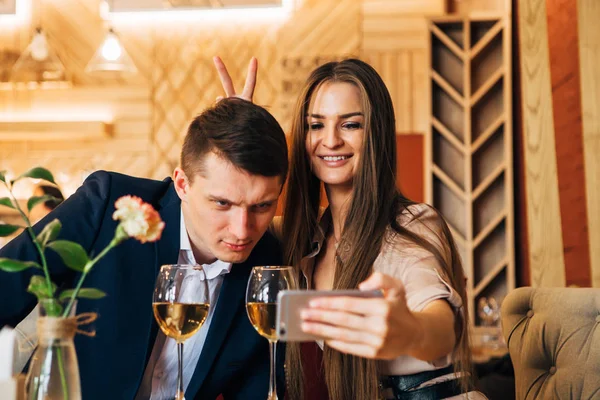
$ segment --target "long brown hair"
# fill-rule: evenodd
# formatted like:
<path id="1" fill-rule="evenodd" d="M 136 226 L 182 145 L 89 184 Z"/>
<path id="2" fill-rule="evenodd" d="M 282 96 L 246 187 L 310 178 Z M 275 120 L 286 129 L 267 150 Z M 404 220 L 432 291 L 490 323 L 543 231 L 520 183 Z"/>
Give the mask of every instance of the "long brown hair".
<path id="1" fill-rule="evenodd" d="M 458 318 L 455 329 L 459 343 L 457 347 L 457 370 L 465 371 L 469 364 L 469 357 L 465 285 L 463 271 L 458 254 L 448 227 L 442 222 L 442 242 L 447 244 L 450 256 L 447 260 L 435 246 L 397 223 L 397 216 L 413 203 L 402 195 L 396 187 L 396 144 L 394 111 L 389 93 L 382 79 L 372 67 L 360 60 L 349 59 L 343 61 L 324 64 L 313 71 L 307 81 L 298 100 L 292 122 L 289 179 L 284 203 L 283 222 L 284 253 L 288 264 L 299 267 L 301 259 L 312 250 L 312 240 L 318 227 L 321 182 L 312 172 L 305 148 L 308 108 L 312 96 L 324 82 L 343 82 L 353 84 L 359 89 L 364 115 L 364 142 L 357 172 L 353 179 L 353 188 L 335 260 L 334 289 L 354 289 L 372 273 L 374 261 L 379 254 L 388 225 L 404 237 L 434 254 L 444 269 L 443 274 L 462 298 L 465 309 L 464 319 Z M 379 378 L 376 361 L 341 353 L 325 346 L 323 359 L 330 400 L 360 399 L 371 400 L 381 397 L 378 385 Z M 286 368 L 289 399 L 294 400 L 303 399 L 303 371 L 298 344 L 287 343 Z M 297 267 L 298 279 L 306 284 Z"/>

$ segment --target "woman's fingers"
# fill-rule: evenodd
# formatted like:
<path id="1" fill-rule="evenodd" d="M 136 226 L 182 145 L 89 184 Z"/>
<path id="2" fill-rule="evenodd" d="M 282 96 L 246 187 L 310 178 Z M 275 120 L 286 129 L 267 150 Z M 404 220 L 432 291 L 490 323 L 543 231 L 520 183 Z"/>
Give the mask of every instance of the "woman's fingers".
<path id="1" fill-rule="evenodd" d="M 350 329 L 328 324 L 315 322 L 303 322 L 301 326 L 303 331 L 323 338 L 326 340 L 336 340 L 351 343 L 363 344 L 375 347 L 380 347 L 383 342 L 383 338 L 369 332 L 361 331 L 363 330 Z"/>
<path id="2" fill-rule="evenodd" d="M 365 298 L 342 296 L 333 296 L 329 297 L 316 298 L 309 303 L 311 309 L 322 309 L 342 311 L 371 316 L 374 315 L 381 315 L 385 316 L 389 315 L 390 307 L 389 302 L 382 298 Z"/>
<path id="3" fill-rule="evenodd" d="M 213 61 L 223 87 L 225 91 L 226 97 L 231 97 L 236 95 L 233 83 L 225 65 L 221 59 L 217 56 L 213 57 Z"/>
<path id="4" fill-rule="evenodd" d="M 245 84 L 242 93 L 238 95 L 235 90 L 231 77 L 223 61 L 217 56 L 213 57 L 213 61 L 223 88 L 227 97 L 237 97 L 248 101 L 252 101 L 256 84 L 258 63 L 256 58 L 252 57 L 248 66 Z M 223 97 L 217 98 L 217 102 L 221 100 Z"/>
<path id="5" fill-rule="evenodd" d="M 257 72 L 258 65 L 257 64 L 257 59 L 254 57 L 252 57 L 249 64 L 245 83 L 243 91 L 240 97 L 248 101 L 252 101 L 255 88 L 256 84 Z"/>
<path id="6" fill-rule="evenodd" d="M 342 327 L 354 329 L 365 329 L 365 317 L 357 314 L 338 311 L 314 309 L 306 309 L 301 312 L 302 319 L 306 322 L 319 322 Z"/>

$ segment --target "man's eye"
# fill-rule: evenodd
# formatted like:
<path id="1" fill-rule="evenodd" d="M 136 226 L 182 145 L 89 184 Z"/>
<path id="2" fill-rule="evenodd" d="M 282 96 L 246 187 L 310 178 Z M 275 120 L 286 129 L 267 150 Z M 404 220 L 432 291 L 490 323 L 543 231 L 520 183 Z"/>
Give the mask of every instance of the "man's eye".
<path id="1" fill-rule="evenodd" d="M 229 203 L 227 201 L 223 200 L 215 200 L 215 202 L 218 206 L 225 207 L 229 205 Z"/>
<path id="2" fill-rule="evenodd" d="M 265 203 L 261 203 L 254 206 L 255 210 L 260 212 L 261 211 L 266 211 L 270 209 L 273 204 L 272 202 L 269 202 Z"/>

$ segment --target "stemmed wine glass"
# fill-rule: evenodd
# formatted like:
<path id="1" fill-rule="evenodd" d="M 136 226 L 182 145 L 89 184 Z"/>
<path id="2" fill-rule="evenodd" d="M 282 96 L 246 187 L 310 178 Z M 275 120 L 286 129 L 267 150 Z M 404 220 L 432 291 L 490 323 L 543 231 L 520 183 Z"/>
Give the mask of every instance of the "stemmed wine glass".
<path id="1" fill-rule="evenodd" d="M 163 265 L 157 278 L 153 298 L 153 310 L 155 318 L 160 328 L 165 335 L 174 339 L 177 343 L 178 357 L 178 377 L 177 392 L 174 400 L 184 400 L 183 377 L 182 373 L 183 365 L 183 342 L 198 332 L 205 321 L 209 311 L 209 304 L 210 296 L 205 272 L 200 265 L 180 265 Z"/>
<path id="2" fill-rule="evenodd" d="M 498 322 L 500 318 L 500 308 L 494 297 L 481 297 L 478 302 L 478 315 L 482 322 L 483 326 L 487 327 L 488 329 L 482 337 L 483 344 L 488 347 L 495 349 L 500 347 L 503 336 L 502 335 Z"/>
<path id="3" fill-rule="evenodd" d="M 275 361 L 277 337 L 276 326 L 277 297 L 279 292 L 285 290 L 291 290 L 296 288 L 296 284 L 292 267 L 284 266 L 259 266 L 253 268 L 249 278 L 246 294 L 246 303 L 248 316 L 251 323 L 261 336 L 265 337 L 269 341 L 270 351 L 270 372 L 269 391 L 267 400 L 277 400 L 275 372 Z"/>

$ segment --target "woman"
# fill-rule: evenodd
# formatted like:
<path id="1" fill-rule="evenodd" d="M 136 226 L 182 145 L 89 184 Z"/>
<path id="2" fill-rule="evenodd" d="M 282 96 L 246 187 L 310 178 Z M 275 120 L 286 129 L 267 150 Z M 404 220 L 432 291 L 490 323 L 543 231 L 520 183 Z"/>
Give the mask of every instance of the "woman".
<path id="1" fill-rule="evenodd" d="M 372 67 L 362 61 L 350 59 L 323 65 L 312 72 L 301 93 L 295 110 L 291 134 L 291 161 L 280 236 L 283 240 L 286 261 L 298 268 L 300 281 L 307 289 L 383 289 L 385 297 L 372 299 L 336 297 L 317 300 L 303 314 L 303 330 L 324 337 L 323 362 L 327 390 L 329 399 L 421 398 L 434 399 L 451 398 L 467 391 L 470 367 L 469 358 L 465 279 L 453 239 L 443 218 L 431 207 L 409 201 L 396 188 L 396 160 L 395 121 L 391 98 L 381 78 Z M 289 399 L 301 399 L 306 393 L 306 375 L 321 365 L 306 365 L 307 358 L 300 345 L 288 343 L 286 358 Z M 243 96 L 251 101 L 256 73 L 256 61 L 252 59 Z M 219 59 L 214 59 L 227 95 L 236 95 L 224 66 Z M 320 209 L 321 184 L 325 189 L 329 206 L 323 213 Z"/>

